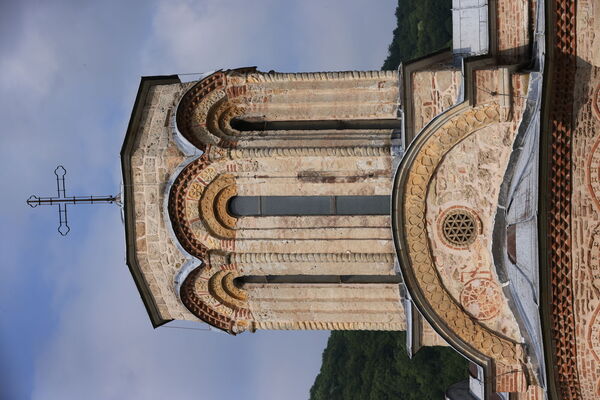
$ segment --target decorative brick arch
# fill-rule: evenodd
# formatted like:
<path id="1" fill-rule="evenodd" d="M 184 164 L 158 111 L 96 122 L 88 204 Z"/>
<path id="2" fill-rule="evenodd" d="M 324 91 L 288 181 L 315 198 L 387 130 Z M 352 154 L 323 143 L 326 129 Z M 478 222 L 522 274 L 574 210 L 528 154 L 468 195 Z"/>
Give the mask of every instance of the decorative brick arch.
<path id="1" fill-rule="evenodd" d="M 190 182 L 197 177 L 200 172 L 210 165 L 208 158 L 205 154 L 185 167 L 174 181 L 169 194 L 168 210 L 172 226 L 175 234 L 179 242 L 186 251 L 193 256 L 203 260 L 206 257 L 208 248 L 194 235 L 192 227 L 186 215 L 186 196 L 191 195 L 197 195 L 199 199 L 201 194 L 199 186 L 188 187 Z"/>
<path id="2" fill-rule="evenodd" d="M 180 297 L 187 309 L 200 319 L 210 325 L 234 335 L 247 330 L 254 330 L 254 323 L 246 302 L 247 296 L 245 292 L 235 287 L 232 280 L 238 275 L 233 271 L 228 271 L 204 265 L 193 270 L 185 279 L 180 290 Z"/>
<path id="3" fill-rule="evenodd" d="M 182 97 L 177 110 L 176 121 L 178 129 L 185 138 L 197 148 L 204 150 L 211 144 L 222 148 L 257 147 L 256 140 L 273 147 L 304 147 L 314 143 L 336 147 L 340 138 L 358 143 L 361 137 L 367 137 L 380 145 L 388 144 L 391 131 L 401 128 L 401 121 L 397 118 L 398 106 L 398 74 L 394 71 L 354 71 L 319 73 L 262 73 L 252 67 L 216 72 L 198 82 Z"/>
<path id="4" fill-rule="evenodd" d="M 228 75 L 256 71 L 254 67 L 245 68 L 223 71 L 218 71 L 201 80 L 186 93 L 181 100 L 177 110 L 176 121 L 179 130 L 184 137 L 197 148 L 204 150 L 208 144 L 218 144 L 222 147 L 230 147 L 232 143 L 227 140 L 228 136 L 236 133 L 229 128 L 229 121 L 237 115 L 241 114 L 241 110 L 236 110 L 236 106 L 227 101 L 240 94 L 236 88 L 226 89 Z"/>
<path id="5" fill-rule="evenodd" d="M 460 141 L 480 129 L 500 121 L 498 104 L 490 104 L 472 108 L 464 103 L 429 125 L 412 144 L 399 168 L 394 187 L 393 213 L 392 217 L 393 227 L 397 249 L 404 249 L 398 255 L 404 260 L 401 264 L 406 284 L 418 308 L 445 340 L 465 354 L 487 364 L 493 359 L 497 362 L 520 369 L 524 367 L 524 354 L 522 346 L 491 330 L 467 313 L 446 289 L 436 269 L 428 240 L 426 217 L 426 202 L 428 186 L 438 165 L 447 153 Z"/>

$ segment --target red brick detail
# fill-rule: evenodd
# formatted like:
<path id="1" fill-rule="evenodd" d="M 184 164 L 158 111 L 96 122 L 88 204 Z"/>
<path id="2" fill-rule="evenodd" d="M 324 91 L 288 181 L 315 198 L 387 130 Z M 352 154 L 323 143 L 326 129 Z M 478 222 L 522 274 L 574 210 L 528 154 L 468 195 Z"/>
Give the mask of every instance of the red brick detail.
<path id="1" fill-rule="evenodd" d="M 498 86 L 499 78 L 498 80 L 499 73 L 499 69 L 484 69 L 474 71 L 473 78 L 474 76 L 475 96 L 475 105 L 484 104 L 496 100 L 497 95 L 501 92 L 500 88 Z"/>
<path id="2" fill-rule="evenodd" d="M 460 294 L 460 303 L 467 312 L 475 318 L 480 321 L 492 319 L 499 314 L 502 304 L 502 296 L 500 288 L 492 279 L 482 279 L 476 278 L 466 283 Z"/>
<path id="3" fill-rule="evenodd" d="M 545 400 L 544 390 L 538 386 L 533 386 L 533 385 L 528 388 L 526 393 L 511 393 L 509 397 L 510 400 Z"/>
<path id="4" fill-rule="evenodd" d="M 191 229 L 190 222 L 185 218 L 186 189 L 191 181 L 197 176 L 200 171 L 210 165 L 207 153 L 204 153 L 201 157 L 191 163 L 183 169 L 172 185 L 169 196 L 168 210 L 174 232 L 180 243 L 187 252 L 198 258 L 205 258 L 207 254 L 207 248 L 200 242 L 195 237 Z"/>
<path id="5" fill-rule="evenodd" d="M 501 363 L 496 363 L 496 368 L 495 385 L 494 392 L 507 392 L 511 393 L 520 392 L 526 392 L 528 387 L 525 372 L 519 367 L 505 365 Z"/>
<path id="6" fill-rule="evenodd" d="M 497 25 L 497 47 L 500 63 L 512 64 L 522 62 L 526 60 L 529 52 L 530 40 L 530 0 L 498 0 L 496 13 Z"/>
<path id="7" fill-rule="evenodd" d="M 572 146 L 574 127 L 573 105 L 574 99 L 573 89 L 576 70 L 576 35 L 575 0 L 557 0 L 549 4 L 555 24 L 553 35 L 553 58 L 549 60 L 554 66 L 552 76 L 548 78 L 554 86 L 550 116 L 551 132 L 549 185 L 552 189 L 550 193 L 548 241 L 550 245 L 550 256 L 549 263 L 551 286 L 551 305 L 550 320 L 555 366 L 554 364 L 555 379 L 560 397 L 564 399 L 576 400 L 582 398 L 577 365 L 576 330 L 574 316 L 574 298 L 572 276 L 571 243 L 570 231 L 572 186 Z"/>
<path id="8" fill-rule="evenodd" d="M 226 84 L 226 72 L 219 71 L 203 79 L 190 89 L 183 97 L 178 108 L 176 119 L 178 128 L 182 135 L 193 145 L 199 149 L 205 150 L 205 144 L 201 142 L 191 133 L 194 122 L 194 111 L 197 105 L 210 93 L 216 90 L 224 88 Z"/>
<path id="9" fill-rule="evenodd" d="M 241 96 L 246 94 L 247 90 L 247 86 L 231 86 L 226 88 L 226 93 L 228 98 L 230 99 Z"/>
<path id="10" fill-rule="evenodd" d="M 195 282 L 202 267 L 200 267 L 191 272 L 182 284 L 180 291 L 181 300 L 188 310 L 200 319 L 208 324 L 220 329 L 227 331 L 229 333 L 234 334 L 233 329 L 236 321 L 221 314 L 202 301 L 195 291 Z"/>

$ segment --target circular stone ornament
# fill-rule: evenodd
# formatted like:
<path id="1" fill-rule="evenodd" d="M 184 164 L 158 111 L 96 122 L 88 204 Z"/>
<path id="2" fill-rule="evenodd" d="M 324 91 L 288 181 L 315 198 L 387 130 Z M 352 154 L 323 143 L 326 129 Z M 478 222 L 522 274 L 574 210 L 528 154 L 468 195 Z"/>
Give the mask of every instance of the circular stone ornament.
<path id="1" fill-rule="evenodd" d="M 462 249 L 467 247 L 473 243 L 480 231 L 480 226 L 479 219 L 471 210 L 461 207 L 454 207 L 444 212 L 442 216 L 439 228 L 441 235 L 444 241 L 449 247 Z"/>
<path id="2" fill-rule="evenodd" d="M 460 300 L 461 304 L 468 313 L 478 320 L 488 320 L 493 318 L 499 314 L 501 305 L 502 297 L 499 286 L 490 279 L 484 279 L 476 278 L 466 283 L 460 294 Z"/>

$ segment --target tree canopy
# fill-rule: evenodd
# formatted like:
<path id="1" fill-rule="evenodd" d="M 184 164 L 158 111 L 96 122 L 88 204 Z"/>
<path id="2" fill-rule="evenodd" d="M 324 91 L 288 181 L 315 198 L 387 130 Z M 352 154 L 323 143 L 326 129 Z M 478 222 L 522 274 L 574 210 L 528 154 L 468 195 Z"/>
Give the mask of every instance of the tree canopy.
<path id="1" fill-rule="evenodd" d="M 396 9 L 397 26 L 393 32 L 393 38 L 388 50 L 388 56 L 383 65 L 382 69 L 387 70 L 397 69 L 400 63 L 423 56 L 441 49 L 451 46 L 452 35 L 451 0 L 398 0 L 398 5 Z"/>
<path id="2" fill-rule="evenodd" d="M 324 352 L 321 369 L 310 391 L 310 400 L 378 400 L 395 399 L 412 400 L 441 399 L 449 386 L 467 378 L 467 361 L 450 348 L 436 347 L 423 347 L 411 361 L 405 352 L 405 332 L 348 331 L 336 331 L 331 334 Z"/>

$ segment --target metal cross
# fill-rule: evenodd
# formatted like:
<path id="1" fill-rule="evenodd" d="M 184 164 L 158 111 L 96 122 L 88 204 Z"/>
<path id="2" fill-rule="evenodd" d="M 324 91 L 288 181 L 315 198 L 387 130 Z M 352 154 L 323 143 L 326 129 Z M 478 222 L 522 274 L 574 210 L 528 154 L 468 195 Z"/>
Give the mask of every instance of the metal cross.
<path id="1" fill-rule="evenodd" d="M 60 164 L 54 171 L 56 178 L 58 195 L 55 197 L 40 197 L 33 195 L 28 198 L 27 203 L 30 207 L 34 208 L 40 205 L 58 205 L 59 211 L 59 222 L 58 231 L 62 236 L 66 236 L 70 230 L 67 217 L 67 204 L 93 204 L 102 203 L 107 204 L 118 203 L 121 196 L 77 196 L 67 197 L 65 190 L 65 176 L 67 172 L 65 168 Z"/>

